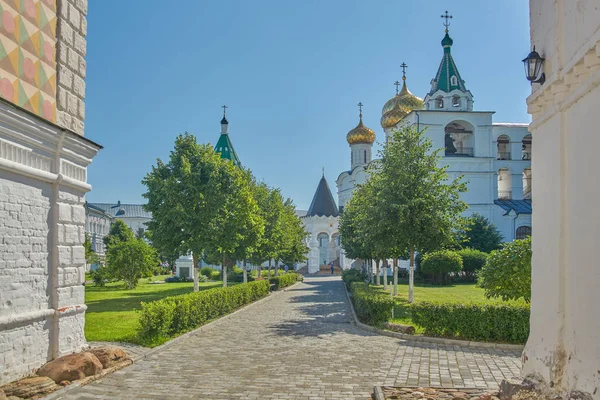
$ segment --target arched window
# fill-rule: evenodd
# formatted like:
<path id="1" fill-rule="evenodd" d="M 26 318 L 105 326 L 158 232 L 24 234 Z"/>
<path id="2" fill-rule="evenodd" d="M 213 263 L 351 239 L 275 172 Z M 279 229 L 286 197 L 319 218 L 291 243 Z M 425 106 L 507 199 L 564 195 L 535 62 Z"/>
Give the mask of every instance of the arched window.
<path id="1" fill-rule="evenodd" d="M 366 165 L 367 161 L 367 152 L 368 151 L 364 150 L 364 162 Z"/>
<path id="2" fill-rule="evenodd" d="M 531 160 L 532 142 L 532 137 L 530 133 L 523 138 L 522 145 L 522 159 L 525 160 Z"/>
<path id="3" fill-rule="evenodd" d="M 442 96 L 438 96 L 436 99 L 436 108 L 444 108 L 444 103 L 443 98 Z"/>
<path id="4" fill-rule="evenodd" d="M 456 95 L 455 94 L 452 98 L 452 106 L 455 107 L 460 107 L 460 97 Z"/>
<path id="5" fill-rule="evenodd" d="M 498 186 L 498 199 L 512 199 L 512 175 L 510 171 L 506 168 L 502 168 L 498 170 L 498 176 L 497 180 Z"/>
<path id="6" fill-rule="evenodd" d="M 531 236 L 531 227 L 526 226 L 522 226 L 516 229 L 516 239 L 524 239 L 530 236 Z"/>
<path id="7" fill-rule="evenodd" d="M 457 79 L 455 75 L 454 74 L 451 78 L 451 85 L 453 86 L 457 86 Z"/>
<path id="8" fill-rule="evenodd" d="M 506 135 L 501 135 L 498 137 L 497 144 L 497 159 L 500 160 L 510 160 L 511 158 L 510 147 L 510 138 Z"/>

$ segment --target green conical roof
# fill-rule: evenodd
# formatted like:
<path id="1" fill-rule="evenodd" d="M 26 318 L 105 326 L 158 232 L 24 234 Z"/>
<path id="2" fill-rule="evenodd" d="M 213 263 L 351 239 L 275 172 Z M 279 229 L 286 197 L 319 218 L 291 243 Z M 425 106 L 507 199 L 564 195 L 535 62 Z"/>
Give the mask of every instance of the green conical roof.
<path id="1" fill-rule="evenodd" d="M 453 41 L 447 32 L 441 43 L 444 49 L 444 53 L 430 92 L 429 91 L 429 96 L 440 90 L 448 93 L 457 89 L 464 92 L 468 92 L 461 77 L 451 54 L 451 46 L 453 45 Z M 456 79 L 453 83 L 452 77 L 455 75 Z"/>
<path id="2" fill-rule="evenodd" d="M 237 166 L 241 166 L 241 163 L 227 133 L 222 133 L 219 138 L 218 142 L 215 146 L 215 151 L 221 154 L 222 158 L 230 160 Z"/>

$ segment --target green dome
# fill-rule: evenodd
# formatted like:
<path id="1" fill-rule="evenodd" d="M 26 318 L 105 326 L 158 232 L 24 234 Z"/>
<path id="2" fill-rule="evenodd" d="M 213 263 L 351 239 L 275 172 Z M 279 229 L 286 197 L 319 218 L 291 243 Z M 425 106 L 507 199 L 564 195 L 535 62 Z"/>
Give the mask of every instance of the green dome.
<path id="1" fill-rule="evenodd" d="M 441 42 L 442 46 L 445 47 L 449 47 L 453 45 L 453 41 L 450 37 L 448 33 L 449 32 L 446 32 L 445 36 Z"/>

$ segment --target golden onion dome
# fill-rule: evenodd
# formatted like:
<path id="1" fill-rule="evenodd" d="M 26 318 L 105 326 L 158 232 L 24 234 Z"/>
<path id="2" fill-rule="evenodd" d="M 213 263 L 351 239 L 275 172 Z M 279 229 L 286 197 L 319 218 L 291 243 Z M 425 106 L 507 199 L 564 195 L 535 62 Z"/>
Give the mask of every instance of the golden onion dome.
<path id="1" fill-rule="evenodd" d="M 359 122 L 357 126 L 353 129 L 348 132 L 347 137 L 347 141 L 350 145 L 358 143 L 373 144 L 376 138 L 376 136 L 373 130 L 365 126 L 364 125 L 362 119 L 362 113 L 360 113 Z"/>
<path id="2" fill-rule="evenodd" d="M 385 129 L 393 127 L 412 111 L 423 109 L 424 103 L 422 99 L 412 94 L 406 86 L 405 77 L 403 77 L 403 86 L 401 92 L 391 99 L 384 105 L 380 122 L 382 127 Z"/>

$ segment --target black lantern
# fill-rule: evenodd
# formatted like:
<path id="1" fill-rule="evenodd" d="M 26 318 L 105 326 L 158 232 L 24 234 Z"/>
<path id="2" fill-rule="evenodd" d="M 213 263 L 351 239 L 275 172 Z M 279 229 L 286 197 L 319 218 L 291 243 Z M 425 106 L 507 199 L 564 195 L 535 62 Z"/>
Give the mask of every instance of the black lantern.
<path id="1" fill-rule="evenodd" d="M 534 45 L 533 51 L 524 59 L 522 61 L 524 64 L 526 75 L 526 77 L 530 82 L 543 84 L 545 81 L 545 75 L 542 71 L 543 64 L 545 59 L 540 56 L 536 51 Z"/>

